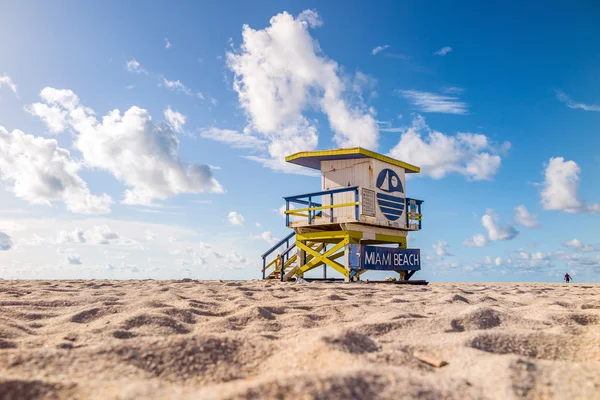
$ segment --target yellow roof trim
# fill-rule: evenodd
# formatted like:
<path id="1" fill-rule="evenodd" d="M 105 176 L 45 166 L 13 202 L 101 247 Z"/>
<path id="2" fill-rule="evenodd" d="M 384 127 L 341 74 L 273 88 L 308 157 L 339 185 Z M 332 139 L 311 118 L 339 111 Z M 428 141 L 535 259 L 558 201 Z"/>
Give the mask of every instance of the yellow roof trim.
<path id="1" fill-rule="evenodd" d="M 354 148 L 329 150 L 325 150 L 306 152 L 301 152 L 285 157 L 286 162 L 290 162 L 296 164 L 302 165 L 304 164 L 297 162 L 303 159 L 317 158 L 326 159 L 330 157 L 349 156 L 356 155 L 356 158 L 371 158 L 397 166 L 401 167 L 410 172 L 418 173 L 421 171 L 419 167 L 392 158 L 369 150 L 358 147 Z M 350 159 L 354 157 L 348 157 L 346 158 L 339 158 L 342 159 Z M 319 169 L 306 165 L 303 165 L 310 168 Z"/>

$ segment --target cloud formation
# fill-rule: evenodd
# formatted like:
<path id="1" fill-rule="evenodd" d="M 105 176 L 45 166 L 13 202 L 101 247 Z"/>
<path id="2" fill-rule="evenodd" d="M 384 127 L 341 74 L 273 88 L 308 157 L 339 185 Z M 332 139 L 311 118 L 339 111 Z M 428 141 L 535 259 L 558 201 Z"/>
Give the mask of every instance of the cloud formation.
<path id="1" fill-rule="evenodd" d="M 371 55 L 375 55 L 384 50 L 390 47 L 390 45 L 381 45 L 383 46 L 378 46 L 373 49 L 371 53 L 373 54 Z"/>
<path id="2" fill-rule="evenodd" d="M 467 114 L 468 110 L 468 106 L 465 102 L 459 101 L 458 97 L 442 95 L 424 91 L 412 90 L 397 90 L 395 92 L 410 102 L 419 112 L 454 114 Z"/>
<path id="3" fill-rule="evenodd" d="M 413 120 L 411 126 L 406 128 L 402 134 L 398 143 L 389 153 L 392 157 L 421 167 L 421 174 L 427 175 L 435 179 L 440 179 L 451 173 L 458 173 L 472 180 L 491 180 L 498 170 L 501 164 L 501 158 L 499 154 L 501 150 L 509 147 L 510 143 L 506 142 L 503 146 L 494 145 L 484 134 L 459 133 L 455 136 L 450 136 L 430 128 L 422 116 L 416 116 Z"/>
<path id="4" fill-rule="evenodd" d="M 529 212 L 524 205 L 520 205 L 515 207 L 516 213 L 515 218 L 515 222 L 520 225 L 530 228 L 534 228 L 539 227 L 538 221 L 537 220 L 537 216 L 534 214 Z"/>
<path id="5" fill-rule="evenodd" d="M 256 30 L 244 25 L 242 33 L 243 40 L 239 50 L 227 53 L 227 65 L 234 74 L 233 88 L 237 92 L 240 104 L 248 119 L 248 131 L 253 135 L 262 135 L 269 143 L 267 151 L 270 157 L 257 157 L 251 158 L 270 168 L 283 170 L 284 157 L 294 152 L 316 149 L 318 141 L 316 121 L 308 118 L 303 112 L 318 109 L 326 115 L 334 135 L 333 141 L 340 147 L 359 146 L 373 148 L 377 147 L 378 131 L 375 119 L 360 97 L 354 96 L 351 101 L 347 93 L 353 89 L 342 77 L 337 63 L 324 55 L 317 42 L 310 34 L 310 29 L 322 24 L 317 12 L 308 10 L 296 17 L 284 12 L 272 17 L 268 28 Z"/>
<path id="6" fill-rule="evenodd" d="M 13 246 L 13 244 L 12 239 L 10 235 L 4 232 L 0 232 L 0 251 L 6 251 L 10 250 Z"/>
<path id="7" fill-rule="evenodd" d="M 541 204 L 545 210 L 558 210 L 570 213 L 596 213 L 600 211 L 600 204 L 589 204 L 578 198 L 579 176 L 581 169 L 574 161 L 565 161 L 563 157 L 550 158 L 545 171 L 545 179 L 542 184 L 541 199 Z"/>
<path id="8" fill-rule="evenodd" d="M 75 135 L 74 145 L 82 154 L 85 165 L 89 167 L 108 171 L 127 186 L 122 203 L 127 204 L 150 205 L 154 199 L 164 199 L 182 193 L 198 193 L 205 192 L 222 193 L 223 189 L 213 176 L 209 166 L 202 164 L 187 164 L 178 158 L 179 142 L 172 128 L 167 123 L 154 123 L 146 110 L 133 106 L 122 114 L 116 109 L 110 112 L 99 121 L 92 110 L 80 104 L 78 96 L 70 90 L 60 90 L 47 87 L 40 92 L 43 103 L 36 103 L 28 109 L 35 115 L 41 104 L 45 105 L 52 110 L 52 115 L 58 115 L 59 121 L 46 121 L 44 114 L 39 116 L 50 126 L 59 126 L 68 127 Z"/>
<path id="9" fill-rule="evenodd" d="M 19 130 L 8 132 L 4 127 L 0 126 L 0 178 L 6 183 L 8 188 L 15 196 L 33 204 L 50 206 L 52 201 L 62 201 L 70 212 L 85 214 L 105 214 L 110 212 L 110 206 L 113 201 L 107 194 L 97 195 L 92 195 L 87 184 L 78 174 L 82 164 L 73 159 L 69 151 L 59 146 L 57 140 L 29 135 Z"/>
<path id="10" fill-rule="evenodd" d="M 13 81 L 10 76 L 6 75 L 0 75 L 0 89 L 4 86 L 8 87 L 8 88 L 16 94 L 17 94 L 17 86 Z"/>
<path id="11" fill-rule="evenodd" d="M 584 252 L 591 252 L 599 250 L 594 246 L 586 245 L 583 242 L 576 238 L 573 238 L 572 240 L 564 242 L 562 246 L 574 248 L 579 251 Z"/>
<path id="12" fill-rule="evenodd" d="M 182 133 L 183 131 L 183 126 L 186 122 L 187 118 L 184 114 L 173 110 L 169 106 L 164 112 L 164 116 L 171 127 L 175 132 Z"/>
<path id="13" fill-rule="evenodd" d="M 235 211 L 231 211 L 228 215 L 228 221 L 233 225 L 237 225 L 242 226 L 244 222 L 244 217 Z"/>
<path id="14" fill-rule="evenodd" d="M 451 52 L 452 51 L 452 47 L 448 46 L 444 46 L 433 54 L 440 56 L 444 56 Z"/>
<path id="15" fill-rule="evenodd" d="M 200 129 L 200 137 L 206 139 L 212 140 L 227 144 L 233 148 L 257 150 L 264 150 L 267 146 L 267 141 L 252 135 L 238 132 L 233 130 L 221 129 L 214 127 Z"/>
<path id="16" fill-rule="evenodd" d="M 593 111 L 600 112 L 600 105 L 590 104 L 577 103 L 571 99 L 568 95 L 561 91 L 557 91 L 557 97 L 560 101 L 565 103 L 569 108 L 576 109 L 581 109 L 587 111 Z"/>

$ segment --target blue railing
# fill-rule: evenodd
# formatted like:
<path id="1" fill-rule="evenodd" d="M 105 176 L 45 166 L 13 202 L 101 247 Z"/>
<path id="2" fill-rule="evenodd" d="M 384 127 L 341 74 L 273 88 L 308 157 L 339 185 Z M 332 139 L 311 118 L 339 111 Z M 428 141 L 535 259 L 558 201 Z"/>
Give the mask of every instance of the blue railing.
<path id="1" fill-rule="evenodd" d="M 288 259 L 289 261 L 290 255 L 290 251 L 296 246 L 295 241 L 296 240 L 292 240 L 296 234 L 293 232 L 289 234 L 289 235 L 282 239 L 274 245 L 266 252 L 261 256 L 263 261 L 263 270 L 262 268 L 263 279 L 265 279 L 266 274 L 265 272 L 267 268 L 267 257 L 275 251 L 285 243 L 286 247 L 284 251 L 279 254 L 282 258 L 282 273 L 283 271 L 283 266 Z M 293 244 L 290 245 L 291 239 Z"/>
<path id="2" fill-rule="evenodd" d="M 418 221 L 419 230 L 423 229 L 422 228 L 422 203 L 425 201 L 410 198 L 406 198 L 406 205 L 407 209 L 406 216 L 406 225 L 409 229 L 411 221 Z"/>
<path id="3" fill-rule="evenodd" d="M 331 222 L 333 222 L 334 216 L 334 209 L 342 207 L 355 207 L 355 220 L 359 219 L 359 186 L 347 187 L 310 193 L 287 197 L 283 197 L 286 202 L 286 226 L 290 226 L 290 215 L 308 217 L 308 223 L 311 224 L 313 220 L 322 216 L 322 211 L 328 209 L 330 213 L 329 217 Z M 354 202 L 338 204 L 334 204 L 334 194 L 345 192 L 355 192 Z M 313 201 L 313 198 L 321 197 L 329 194 L 329 205 L 323 206 L 319 203 Z M 290 205 L 295 203 L 309 207 L 294 209 L 290 209 Z"/>

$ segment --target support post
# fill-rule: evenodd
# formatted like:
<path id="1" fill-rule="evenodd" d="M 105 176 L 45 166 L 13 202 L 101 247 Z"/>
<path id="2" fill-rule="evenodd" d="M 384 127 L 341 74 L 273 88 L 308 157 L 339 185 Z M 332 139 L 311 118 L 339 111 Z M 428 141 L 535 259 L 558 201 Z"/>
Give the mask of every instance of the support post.
<path id="1" fill-rule="evenodd" d="M 300 267 L 304 266 L 306 263 L 306 251 L 305 251 L 298 246 L 297 249 L 297 265 Z M 303 278 L 303 274 L 304 275 L 303 273 L 298 275 L 298 276 Z M 302 243 L 306 244 L 308 243 L 303 241 Z"/>
<path id="2" fill-rule="evenodd" d="M 266 277 L 266 270 L 265 272 L 266 264 L 266 258 L 263 257 L 263 261 L 262 276 L 263 281 Z"/>

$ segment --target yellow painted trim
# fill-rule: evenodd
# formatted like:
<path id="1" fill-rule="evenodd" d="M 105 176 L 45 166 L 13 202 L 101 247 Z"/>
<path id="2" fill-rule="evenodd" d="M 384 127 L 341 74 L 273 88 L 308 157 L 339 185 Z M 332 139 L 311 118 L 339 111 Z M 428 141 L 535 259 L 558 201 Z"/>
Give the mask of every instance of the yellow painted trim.
<path id="1" fill-rule="evenodd" d="M 287 211 L 284 213 L 295 216 L 308 217 L 308 213 L 304 213 L 294 212 L 297 210 L 292 210 L 288 212 L 289 211 Z"/>
<path id="2" fill-rule="evenodd" d="M 285 214 L 290 214 L 295 215 L 294 212 L 316 211 L 335 208 L 346 207 L 351 206 L 355 206 L 359 204 L 358 202 L 351 202 L 349 203 L 345 203 L 333 205 L 307 208 L 295 209 L 287 211 L 285 211 Z M 302 215 L 306 216 L 308 215 L 304 214 Z"/>
<path id="3" fill-rule="evenodd" d="M 420 172 L 420 168 L 411 164 L 398 160 L 392 158 L 369 150 L 358 147 L 354 148 L 330 150 L 326 150 L 307 152 L 300 152 L 286 157 L 286 162 L 291 162 L 298 159 L 305 158 L 344 155 L 358 155 L 358 154 L 384 162 L 401 167 L 409 171 L 418 173 Z"/>
<path id="4" fill-rule="evenodd" d="M 296 236 L 298 242 L 299 240 L 306 241 L 314 241 L 336 239 L 344 239 L 348 237 L 354 239 L 362 239 L 363 235 L 361 231 L 352 231 L 348 230 L 346 231 L 326 231 L 318 232 L 298 233 Z"/>
<path id="5" fill-rule="evenodd" d="M 376 234 L 375 236 L 375 240 L 378 241 L 382 242 L 395 243 L 405 244 L 407 239 L 403 236 L 397 236 L 382 234 Z"/>
<path id="6" fill-rule="evenodd" d="M 339 243 L 323 254 L 318 253 L 313 249 L 307 246 L 303 243 L 297 240 L 297 247 L 298 247 L 314 257 L 311 261 L 300 267 L 296 273 L 298 275 L 306 272 L 311 270 L 315 268 L 319 262 L 325 263 L 333 268 L 345 276 L 348 276 L 348 272 L 345 267 L 338 263 L 328 258 L 349 243 L 347 238 Z"/>

